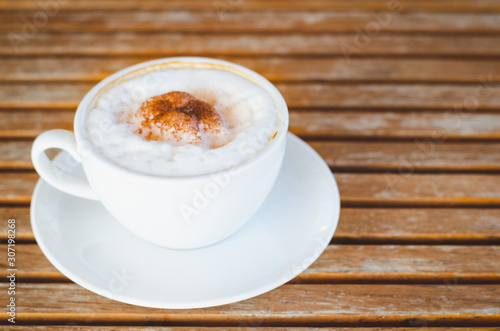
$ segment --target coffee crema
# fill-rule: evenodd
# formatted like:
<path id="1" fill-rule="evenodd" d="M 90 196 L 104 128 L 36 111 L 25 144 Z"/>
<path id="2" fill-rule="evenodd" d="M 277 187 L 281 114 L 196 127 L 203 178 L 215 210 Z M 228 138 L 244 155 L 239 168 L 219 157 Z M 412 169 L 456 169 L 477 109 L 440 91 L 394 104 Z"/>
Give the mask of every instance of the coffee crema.
<path id="1" fill-rule="evenodd" d="M 276 101 L 267 90 L 252 80 L 224 66 L 205 65 L 197 63 L 190 66 L 185 64 L 181 66 L 155 65 L 124 76 L 104 88 L 88 109 L 84 125 L 85 133 L 93 148 L 105 158 L 122 167 L 140 173 L 159 176 L 174 177 L 204 175 L 230 168 L 253 157 L 265 147 L 277 132 L 279 121 L 279 111 Z"/>

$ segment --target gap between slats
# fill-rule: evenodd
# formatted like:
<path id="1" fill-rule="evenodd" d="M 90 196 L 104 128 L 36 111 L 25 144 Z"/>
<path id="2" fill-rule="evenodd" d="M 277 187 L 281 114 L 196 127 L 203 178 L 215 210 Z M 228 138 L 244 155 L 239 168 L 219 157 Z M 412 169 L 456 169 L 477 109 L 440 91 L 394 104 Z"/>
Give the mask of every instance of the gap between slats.
<path id="1" fill-rule="evenodd" d="M 479 235 L 473 234 L 453 234 L 449 235 L 443 234 L 427 234 L 405 235 L 382 235 L 378 234 L 370 235 L 357 235 L 353 234 L 349 235 L 335 234 L 330 243 L 330 244 L 341 245 L 351 245 L 355 244 L 364 245 L 458 245 L 462 246 L 475 245 L 500 245 L 500 234 Z M 36 243 L 33 232 L 25 232 L 16 235 L 16 243 L 29 244 Z M 6 243 L 8 238 L 6 233 L 0 233 L 0 244 Z M 19 207 L 19 205 L 13 205 L 11 206 Z"/>
<path id="2" fill-rule="evenodd" d="M 83 313 L 16 313 L 20 325 L 64 325 L 129 326 L 186 326 L 239 327 L 243 326 L 274 327 L 374 327 L 388 327 L 392 328 L 425 326 L 426 327 L 484 327 L 500 325 L 500 314 L 426 314 L 372 315 L 368 317 L 355 314 L 337 314 L 333 316 L 326 314 L 316 314 L 297 316 L 289 316 L 271 315 L 263 316 L 252 314 L 246 314 L 240 315 L 236 313 L 221 316 L 217 314 L 196 314 L 168 313 L 160 314 L 112 313 L 95 314 Z M 1 313 L 0 324 L 5 323 L 9 317 L 6 313 Z"/>
<path id="3" fill-rule="evenodd" d="M 389 274 L 379 273 L 329 273 L 301 274 L 292 280 L 287 284 L 383 284 L 388 285 L 419 284 L 440 285 L 444 284 L 465 285 L 494 284 L 500 284 L 500 274 L 497 273 L 485 274 L 478 273 L 472 274 L 450 273 L 421 273 L 417 274 L 393 273 Z M 16 281 L 18 284 L 29 283 L 74 283 L 60 272 L 32 272 L 16 271 Z M 5 271 L 0 271 L 0 282 L 5 282 L 10 273 Z"/>
<path id="4" fill-rule="evenodd" d="M 459 328 L 436 327 L 431 331 L 498 331 L 498 329 L 485 327 L 481 328 Z M 154 331 L 158 330 L 165 331 L 165 328 L 160 326 L 134 326 L 130 327 L 123 325 L 125 326 L 120 326 L 120 330 L 139 331 Z M 335 328 L 334 330 L 328 329 L 323 329 L 326 331 L 390 331 L 386 328 L 376 328 L 354 327 L 352 328 Z M 29 326 L 29 330 L 43 330 L 47 331 L 60 330 L 66 330 L 64 325 L 49 325 L 39 326 L 41 325 L 33 326 Z M 91 326 L 80 325 L 77 331 L 100 331 L 111 330 L 115 331 L 117 327 L 109 326 L 99 326 L 98 330 Z M 257 329 L 249 325 L 248 326 L 232 327 L 225 327 L 224 331 L 254 331 Z M 306 327 L 290 327 L 285 330 L 292 331 L 314 331 L 310 328 Z M 181 327 L 172 327 L 168 328 L 168 331 L 191 331 L 192 327 Z M 256 330 L 263 331 L 283 331 L 283 328 L 269 327 L 260 327 Z M 215 331 L 214 328 L 200 326 L 195 329 L 197 330 L 202 331 Z M 394 331 L 415 331 L 415 328 L 398 328 Z"/>
<path id="5" fill-rule="evenodd" d="M 333 330 L 329 329 L 323 329 L 326 331 L 387 331 L 391 330 L 400 331 L 415 331 L 415 328 L 406 328 L 388 329 L 383 327 L 379 328 L 354 327 L 352 328 L 338 328 L 338 327 Z M 498 328 L 490 328 L 486 327 L 478 328 L 473 327 L 469 328 L 463 328 L 459 327 L 455 328 L 441 327 L 436 327 L 431 331 L 498 331 Z M 165 331 L 165 328 L 160 326 L 132 326 L 130 327 L 125 325 L 120 327 L 120 330 L 139 331 L 154 331 L 158 330 Z M 62 330 L 66 330 L 67 326 L 57 325 L 46 325 L 42 326 L 38 325 L 31 325 L 28 330 L 43 330 L 47 331 Z M 115 331 L 117 327 L 109 326 L 99 326 L 99 330 L 92 326 L 80 325 L 77 331 L 100 331 L 111 330 Z M 224 327 L 224 331 L 254 331 L 257 329 L 249 325 L 248 326 L 232 327 Z M 180 326 L 176 327 L 169 327 L 167 331 L 191 331 L 193 327 L 185 327 Z M 288 327 L 286 331 L 314 331 L 309 327 Z M 283 328 L 271 327 L 260 327 L 256 330 L 263 331 L 283 331 Z M 202 331 L 214 331 L 215 328 L 199 326 L 195 330 Z"/>

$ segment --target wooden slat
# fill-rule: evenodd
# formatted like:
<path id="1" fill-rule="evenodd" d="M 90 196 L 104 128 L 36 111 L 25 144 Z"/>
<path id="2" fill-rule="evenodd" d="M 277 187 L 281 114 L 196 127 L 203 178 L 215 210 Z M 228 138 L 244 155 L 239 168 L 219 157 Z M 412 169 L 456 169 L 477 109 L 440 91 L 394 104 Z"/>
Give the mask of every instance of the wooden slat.
<path id="1" fill-rule="evenodd" d="M 369 42 L 358 41 L 356 33 L 346 33 L 330 34 L 326 33 L 306 34 L 297 33 L 281 34 L 229 34 L 225 33 L 197 34 L 193 33 L 117 32 L 113 33 L 75 32 L 62 33 L 38 32 L 31 38 L 24 38 L 22 32 L 0 35 L 0 55 L 105 55 L 109 56 L 126 55 L 147 55 L 151 56 L 174 55 L 323 55 L 374 55 L 381 56 L 385 55 L 440 56 L 469 56 L 488 57 L 500 55 L 500 50 L 497 46 L 500 42 L 500 36 L 471 35 L 467 36 L 458 35 L 453 37 L 437 34 L 430 35 L 408 34 L 380 34 L 371 38 Z"/>
<path id="2" fill-rule="evenodd" d="M 496 13 L 448 13 L 418 12 L 388 13 L 375 17 L 372 11 L 297 11 L 277 11 L 273 10 L 255 11 L 235 11 L 222 17 L 220 12 L 215 10 L 201 11 L 173 11 L 146 10 L 141 11 L 119 11 L 63 12 L 51 18 L 50 23 L 40 27 L 40 31 L 81 31 L 165 31 L 179 32 L 183 31 L 196 32 L 289 32 L 293 31 L 310 32 L 351 32 L 358 28 L 362 28 L 368 23 L 377 24 L 379 31 L 390 32 L 405 32 L 474 33 L 479 34 L 498 33 L 500 29 L 500 14 Z M 0 15 L 0 31 L 21 31 L 26 25 L 26 20 L 33 17 L 33 11 L 3 11 Z"/>
<path id="3" fill-rule="evenodd" d="M 457 86 L 453 85 L 399 84 L 366 84 L 354 83 L 350 84 L 342 83 L 315 83 L 285 84 L 281 83 L 276 85 L 285 98 L 290 107 L 313 108 L 355 108 L 388 109 L 392 108 L 405 109 L 419 108 L 428 109 L 449 109 L 459 105 L 462 109 L 465 103 L 473 109 L 500 109 L 500 93 L 496 93 L 498 86 L 488 86 L 492 92 L 483 98 L 476 97 L 476 92 L 480 85 L 478 83 Z M 471 98 L 476 104 L 469 104 Z M 482 91 L 486 92 L 487 86 Z"/>
<path id="4" fill-rule="evenodd" d="M 401 209 L 395 208 L 386 209 L 378 208 L 361 209 L 345 207 L 341 209 L 339 224 L 332 243 L 371 244 L 495 244 L 500 243 L 500 209 L 462 209 L 458 208 L 446 209 L 405 208 Z M 34 239 L 30 224 L 29 207 L 0 207 L 0 219 L 6 220 L 10 218 L 16 219 L 16 240 L 21 241 L 33 241 Z M 7 240 L 7 222 L 0 222 L 0 240 Z"/>
<path id="5" fill-rule="evenodd" d="M 500 247 L 496 246 L 375 246 L 329 245 L 317 261 L 291 282 L 296 283 L 329 283 L 333 284 L 344 283 L 427 283 L 442 284 L 447 282 L 459 284 L 470 283 L 500 283 L 500 263 L 498 259 L 500 252 Z M 51 265 L 36 244 L 16 245 L 17 275 L 19 282 L 67 282 L 67 278 Z M 0 260 L 0 280 L 6 282 L 8 273 L 7 261 Z"/>
<path id="6" fill-rule="evenodd" d="M 303 273 L 293 280 L 298 283 L 308 282 L 319 283 L 353 283 L 362 282 L 371 283 L 375 282 L 390 283 L 431 283 L 440 284 L 447 283 L 460 284 L 468 282 L 481 283 L 493 282 L 498 284 L 500 279 L 500 263 L 498 259 L 500 248 L 495 246 L 375 246 L 330 245 L 319 258 Z"/>
<path id="7" fill-rule="evenodd" d="M 18 141 L 4 141 L 0 142 L 0 169 L 15 169 L 19 170 L 26 169 L 33 169 L 30 153 L 33 140 L 24 141 L 20 140 Z"/>
<path id="8" fill-rule="evenodd" d="M 417 243 L 438 244 L 446 243 L 451 244 L 500 244 L 500 209 L 462 209 L 458 208 L 448 209 L 425 209 L 405 208 L 401 209 L 393 208 L 389 209 L 379 208 L 360 209 L 354 208 L 342 208 L 338 228 L 333 238 L 333 243 L 376 243 L 380 244 L 393 243 L 419 244 Z"/>
<path id="9" fill-rule="evenodd" d="M 421 150 L 427 153 L 443 141 L 464 140 L 472 141 L 477 140 L 489 142 L 500 139 L 500 114 L 462 111 L 457 112 L 447 111 L 443 112 L 435 111 L 407 111 L 403 112 L 391 111 L 376 112 L 372 111 L 359 111 L 339 110 L 334 112 L 316 111 L 292 111 L 290 113 L 290 131 L 304 138 L 348 139 L 353 140 L 408 140 L 416 144 L 413 149 L 417 154 Z M 44 131 L 57 128 L 72 130 L 75 109 L 68 109 L 0 109 L 0 138 L 33 138 Z"/>
<path id="10" fill-rule="evenodd" d="M 443 112 L 410 111 L 400 112 L 386 111 L 382 112 L 360 111 L 346 111 L 341 110 L 332 113 L 316 111 L 290 112 L 290 131 L 304 138 L 369 139 L 383 139 L 408 140 L 413 142 L 417 145 L 415 150 L 418 154 L 419 148 L 430 149 L 441 141 L 460 140 L 498 140 L 500 136 L 500 117 L 496 114 L 487 114 L 460 110 L 456 112 L 450 110 Z"/>
<path id="11" fill-rule="evenodd" d="M 219 2 L 215 3 L 211 1 L 197 0 L 184 1 L 180 0 L 148 0 L 139 2 L 134 0 L 122 0 L 118 2 L 114 0 L 73 0 L 62 3 L 58 10 L 121 10 L 174 9 L 197 9 L 220 10 L 229 13 L 242 10 L 267 9 L 348 9 L 383 10 L 388 8 L 388 2 L 379 0 L 350 1 L 346 0 L 314 0 L 310 1 L 292 0 L 254 0 Z M 422 0 L 418 1 L 401 1 L 401 8 L 407 10 L 465 11 L 469 12 L 474 11 L 485 12 L 500 11 L 500 6 L 496 0 L 442 0 L 437 2 L 430 0 Z M 40 6 L 38 0 L 0 0 L 0 9 L 11 9 L 38 10 Z"/>
<path id="12" fill-rule="evenodd" d="M 38 174 L 29 172 L 31 173 L 0 173 L 0 203 L 9 204 L 28 204 L 31 199 L 31 195 L 35 185 L 39 177 Z"/>
<path id="13" fill-rule="evenodd" d="M 420 172 L 500 172 L 500 144 L 484 143 L 444 143 L 429 145 L 419 145 L 414 142 L 408 143 L 376 142 L 336 142 L 310 141 L 309 143 L 322 157 L 333 171 L 342 171 L 351 172 L 355 171 L 384 172 L 388 171 L 397 173 Z"/>
<path id="14" fill-rule="evenodd" d="M 500 287 L 495 285 L 312 285 L 299 284 L 286 285 L 257 297 L 229 305 L 192 310 L 164 310 L 138 307 L 117 302 L 101 297 L 73 284 L 24 284 L 16 289 L 16 301 L 19 305 L 15 316 L 24 323 L 63 324 L 74 322 L 89 325 L 113 324 L 142 325 L 149 323 L 166 325 L 240 326 L 244 325 L 265 326 L 430 326 L 494 326 L 500 322 L 500 311 L 498 307 L 498 298 L 500 294 Z M 1 323 L 7 323 L 7 313 L 2 313 Z M 7 284 L 1 284 L 1 290 L 6 291 Z"/>
<path id="15" fill-rule="evenodd" d="M 46 130 L 58 128 L 63 129 L 72 130 L 75 110 L 71 109 L 63 109 L 50 111 L 44 110 L 40 111 L 12 110 L 0 111 L 0 137 L 35 137 Z"/>
<path id="16" fill-rule="evenodd" d="M 385 110 L 393 108 L 398 109 L 452 109 L 456 107 L 463 111 L 467 110 L 474 111 L 478 109 L 491 110 L 500 110 L 500 87 L 496 84 L 480 85 L 478 81 L 474 84 L 463 84 L 459 85 L 443 84 L 438 85 L 430 84 L 408 84 L 338 83 L 277 83 L 276 86 L 283 95 L 289 107 L 296 108 L 358 109 L 360 108 L 381 109 Z M 0 108 L 76 108 L 83 97 L 95 84 L 89 83 L 77 82 L 70 84 L 56 83 L 6 83 L 0 84 Z"/>
<path id="17" fill-rule="evenodd" d="M 497 189 L 500 185 L 500 176 L 492 175 L 465 175 L 459 174 L 449 175 L 417 175 L 393 173 L 386 173 L 385 175 L 373 174 L 336 174 L 335 177 L 339 186 L 342 206 L 462 206 L 483 206 L 500 207 L 500 193 Z"/>
<path id="18" fill-rule="evenodd" d="M 309 141 L 310 145 L 321 155 L 333 171 L 358 172 L 384 172 L 388 171 L 405 173 L 409 171 L 420 172 L 459 172 L 492 173 L 500 172 L 500 144 L 484 143 L 459 143 L 447 142 L 424 147 L 412 142 L 397 143 L 391 142 L 345 142 L 323 141 Z M 7 140 L 0 143 L 0 170 L 34 170 L 31 161 L 30 152 L 33 141 L 29 140 Z"/>
<path id="19" fill-rule="evenodd" d="M 0 108 L 18 107 L 25 108 L 38 107 L 42 107 L 54 109 L 65 108 L 76 108 L 81 100 L 88 91 L 92 88 L 92 84 L 85 83 L 63 84 L 65 83 L 45 84 L 18 84 L 6 83 L 1 85 L 0 90 L 0 100 L 3 100 L 4 106 L 0 103 Z"/>
<path id="20" fill-rule="evenodd" d="M 4 241 L 7 240 L 7 236 L 8 224 L 6 220 L 11 219 L 15 219 L 16 240 L 17 242 L 28 241 L 35 241 L 32 231 L 30 223 L 30 207 L 0 207 L 0 216 L 3 221 L 0 224 L 0 240 Z"/>
<path id="21" fill-rule="evenodd" d="M 376 82 L 465 82 L 478 83 L 480 77 L 488 77 L 489 82 L 500 82 L 500 61 L 496 60 L 454 59 L 368 58 L 353 58 L 350 62 L 341 57 L 319 58 L 255 57 L 220 57 L 223 59 L 237 63 L 252 69 L 274 82 L 293 81 L 353 81 Z M 89 81 L 94 83 L 123 68 L 155 58 L 153 57 L 118 57 L 112 58 L 100 57 L 38 57 L 34 58 L 10 57 L 0 59 L 3 64 L 0 68 L 0 81 L 16 82 L 33 81 L 39 82 L 68 81 Z"/>
<path id="22" fill-rule="evenodd" d="M 341 200 L 343 207 L 360 206 L 372 206 L 376 207 L 395 206 L 449 206 L 500 207 L 500 193 L 498 189 L 500 185 L 500 175 L 450 174 L 401 174 L 397 173 L 375 174 L 359 174 L 337 173 L 335 177 L 339 186 Z M 28 204 L 35 184 L 39 176 L 35 173 L 5 172 L 0 174 L 0 203 L 7 204 Z"/>

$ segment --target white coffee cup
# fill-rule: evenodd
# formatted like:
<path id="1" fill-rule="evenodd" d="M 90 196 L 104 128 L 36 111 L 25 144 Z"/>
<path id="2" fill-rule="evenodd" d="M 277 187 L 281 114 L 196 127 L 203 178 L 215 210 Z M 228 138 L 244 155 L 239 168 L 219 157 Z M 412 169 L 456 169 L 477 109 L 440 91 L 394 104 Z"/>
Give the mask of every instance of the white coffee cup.
<path id="1" fill-rule="evenodd" d="M 182 249 L 197 248 L 213 244 L 228 237 L 242 227 L 257 211 L 270 193 L 280 169 L 286 145 L 286 135 L 288 127 L 288 112 L 286 103 L 279 91 L 262 76 L 244 67 L 222 60 L 194 57 L 177 57 L 160 59 L 141 63 L 122 70 L 106 78 L 89 91 L 78 106 L 74 121 L 74 133 L 66 130 L 51 130 L 43 133 L 36 138 L 32 148 L 32 159 L 35 169 L 45 181 L 64 192 L 84 198 L 99 200 L 110 213 L 124 226 L 138 236 L 152 243 L 171 248 Z M 107 86 L 121 77 L 132 72 L 141 72 L 152 66 L 172 62 L 184 62 L 190 64 L 212 64 L 226 67 L 254 80 L 275 99 L 279 116 L 279 124 L 275 135 L 262 150 L 246 161 L 228 169 L 209 174 L 185 177 L 162 177 L 139 173 L 119 166 L 109 161 L 92 149 L 84 131 L 84 119 L 92 101 Z M 44 151 L 51 148 L 62 149 L 70 154 L 77 162 L 81 162 L 87 180 L 56 170 Z"/>

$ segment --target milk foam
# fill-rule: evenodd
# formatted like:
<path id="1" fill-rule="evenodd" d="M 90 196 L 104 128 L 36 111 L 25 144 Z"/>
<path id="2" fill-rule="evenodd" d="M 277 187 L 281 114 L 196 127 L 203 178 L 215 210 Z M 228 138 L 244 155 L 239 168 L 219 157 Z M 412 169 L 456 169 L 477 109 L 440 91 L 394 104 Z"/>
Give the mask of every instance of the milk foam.
<path id="1" fill-rule="evenodd" d="M 279 118 L 279 111 L 273 97 L 262 87 L 238 74 L 223 70 L 202 68 L 170 68 L 142 74 L 111 87 L 103 93 L 88 112 L 85 123 L 85 132 L 94 149 L 107 159 L 120 166 L 140 173 L 170 177 L 190 176 L 207 174 L 226 169 L 243 162 L 256 154 L 266 146 L 277 130 Z M 229 142 L 221 147 L 212 149 L 204 145 L 180 144 L 174 141 L 150 141 L 135 133 L 130 121 L 143 102 L 154 96 L 161 95 L 173 91 L 180 91 L 190 93 L 195 97 L 212 105 L 223 118 L 228 131 Z"/>

